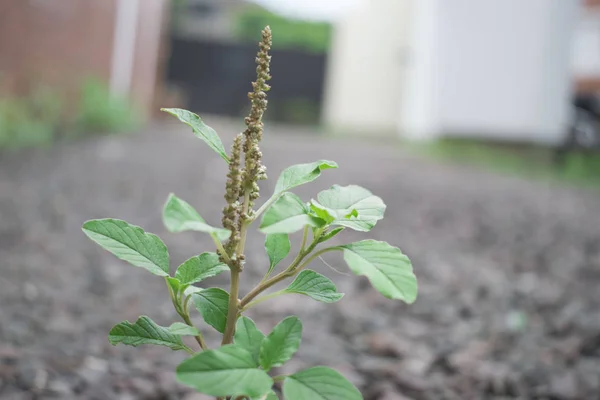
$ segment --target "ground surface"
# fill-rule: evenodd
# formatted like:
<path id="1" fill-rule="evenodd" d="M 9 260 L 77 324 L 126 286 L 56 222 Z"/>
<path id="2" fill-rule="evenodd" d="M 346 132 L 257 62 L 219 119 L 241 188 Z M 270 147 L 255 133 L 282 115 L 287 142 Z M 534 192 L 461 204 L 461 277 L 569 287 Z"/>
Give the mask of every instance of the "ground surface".
<path id="1" fill-rule="evenodd" d="M 339 162 L 341 169 L 328 171 L 314 183 L 295 191 L 306 199 L 334 183 L 363 185 L 382 197 L 388 206 L 386 216 L 368 236 L 396 244 L 412 258 L 420 284 L 419 300 L 411 306 L 386 300 L 371 289 L 366 280 L 347 275 L 347 268 L 337 254 L 312 267 L 332 278 L 347 295 L 341 302 L 327 306 L 302 297 L 284 297 L 268 302 L 250 314 L 265 331 L 286 315 L 296 313 L 305 319 L 304 339 L 297 357 L 283 372 L 321 363 L 339 368 L 360 387 L 367 400 L 430 399 L 599 399 L 600 390 L 600 193 L 441 164 L 405 155 L 397 145 L 320 138 L 305 132 L 274 128 L 267 132 L 263 151 L 272 181 L 262 187 L 263 193 L 271 192 L 279 171 L 287 165 L 326 158 Z M 190 256 L 213 249 L 205 236 L 198 234 L 168 234 L 161 224 L 160 209 L 170 191 L 191 202 L 210 223 L 219 223 L 225 164 L 183 127 L 156 127 L 145 134 L 126 138 L 108 137 L 20 155 L 3 155 L 0 164 L 0 399 L 201 399 L 174 381 L 173 368 L 184 355 L 163 348 L 110 346 L 105 337 L 112 324 L 144 314 L 165 325 L 176 320 L 162 280 L 112 257 L 85 238 L 80 229 L 83 220 L 108 216 L 125 219 L 163 237 L 170 249 L 173 267 Z M 265 270 L 265 258 L 260 235 L 250 242 L 242 292 L 249 290 Z M 239 130 L 218 119 L 211 124 L 221 132 Z M 345 233 L 336 237 L 339 243 L 358 239 L 359 235 Z M 224 286 L 227 282 L 224 275 L 211 283 Z M 231 136 L 224 135 L 227 147 Z"/>

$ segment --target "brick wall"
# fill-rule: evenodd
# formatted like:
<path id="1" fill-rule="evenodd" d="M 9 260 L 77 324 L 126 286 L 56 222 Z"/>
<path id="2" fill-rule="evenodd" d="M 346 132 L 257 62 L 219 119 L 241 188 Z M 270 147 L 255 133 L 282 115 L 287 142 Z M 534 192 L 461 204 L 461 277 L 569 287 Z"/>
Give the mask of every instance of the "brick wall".
<path id="1" fill-rule="evenodd" d="M 109 82 L 110 74 L 117 0 L 0 0 L 0 77 L 3 88 L 12 92 L 24 93 L 34 85 L 45 84 L 62 89 L 72 94 L 86 77 L 94 76 Z M 149 111 L 157 84 L 157 77 L 162 60 L 158 56 L 165 29 L 167 9 L 167 0 L 141 0 L 132 84 L 132 95 L 143 111 Z"/>

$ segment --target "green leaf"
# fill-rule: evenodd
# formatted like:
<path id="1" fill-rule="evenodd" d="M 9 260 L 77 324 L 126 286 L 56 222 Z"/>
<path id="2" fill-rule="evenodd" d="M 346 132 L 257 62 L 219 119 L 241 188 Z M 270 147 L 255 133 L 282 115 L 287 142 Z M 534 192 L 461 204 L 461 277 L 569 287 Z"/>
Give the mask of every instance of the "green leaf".
<path id="1" fill-rule="evenodd" d="M 182 289 L 182 286 L 178 279 L 170 277 L 165 277 L 167 283 L 173 292 L 175 294 L 179 293 Z"/>
<path id="2" fill-rule="evenodd" d="M 401 300 L 409 304 L 416 300 L 417 292 L 417 282 L 410 259 L 397 248 L 392 246 L 385 242 L 372 240 L 364 240 L 335 248 L 343 250 L 344 259 L 350 268 L 355 274 L 367 276 L 374 288 L 388 298 Z"/>
<path id="3" fill-rule="evenodd" d="M 267 394 L 271 389 L 274 382 L 265 371 L 256 368 L 254 359 L 248 351 L 236 345 L 226 345 L 214 350 L 206 350 L 186 360 L 177 367 L 176 374 L 177 380 L 181 383 L 191 387 L 204 394 L 222 397 L 243 394 L 254 398 Z"/>
<path id="4" fill-rule="evenodd" d="M 184 336 L 197 336 L 199 333 L 198 329 L 194 327 L 188 325 L 184 323 L 179 322 L 175 322 L 168 328 L 169 332 L 175 335 Z"/>
<path id="5" fill-rule="evenodd" d="M 319 177 L 322 171 L 327 169 L 338 168 L 337 162 L 321 160 L 311 163 L 294 165 L 287 168 L 280 175 L 276 184 L 275 190 L 275 194 L 279 194 L 292 188 L 312 181 Z"/>
<path id="6" fill-rule="evenodd" d="M 209 289 L 205 289 L 193 295 L 194 303 L 197 309 L 201 314 L 205 322 L 221 333 L 224 332 L 226 325 L 228 309 L 229 294 L 221 288 L 210 288 Z"/>
<path id="7" fill-rule="evenodd" d="M 204 289 L 194 286 L 189 286 L 184 289 L 184 295 L 186 296 L 190 296 L 196 293 L 198 293 L 202 291 Z"/>
<path id="8" fill-rule="evenodd" d="M 318 195 L 318 204 L 331 215 L 332 219 L 331 224 L 343 226 L 359 231 L 368 231 L 375 225 L 377 221 L 383 218 L 386 207 L 381 198 L 375 196 L 368 190 L 359 186 L 354 185 L 344 186 L 334 185 L 329 190 L 321 191 Z M 315 208 L 318 206 L 313 203 Z"/>
<path id="9" fill-rule="evenodd" d="M 327 303 L 332 303 L 341 299 L 345 295 L 342 293 L 338 293 L 335 284 L 328 278 L 312 270 L 305 270 L 301 272 L 287 288 L 282 291 L 285 293 L 293 293 L 302 294 L 310 297 L 315 300 Z"/>
<path id="10" fill-rule="evenodd" d="M 204 123 L 198 115 L 184 109 L 172 108 L 163 108 L 160 110 L 170 114 L 178 118 L 182 122 L 191 127 L 195 135 L 207 143 L 209 147 L 219 154 L 225 161 L 230 162 L 227 154 L 220 138 L 215 130 Z"/>
<path id="11" fill-rule="evenodd" d="M 264 215 L 259 228 L 264 234 L 274 234 L 278 233 L 287 234 L 301 230 L 307 225 L 318 227 L 323 225 L 324 221 L 309 214 L 309 210 L 299 197 L 291 193 L 287 192 L 282 195 L 266 212 Z"/>
<path id="12" fill-rule="evenodd" d="M 218 254 L 206 252 L 196 256 L 192 257 L 179 266 L 174 276 L 180 281 L 182 285 L 187 285 L 199 282 L 205 279 L 219 274 L 229 269 L 228 266 L 220 261 Z"/>
<path id="13" fill-rule="evenodd" d="M 363 400 L 363 397 L 356 387 L 340 374 L 336 371 L 327 367 L 319 366 L 304 370 L 289 376 L 284 380 L 283 389 L 283 395 L 286 400 Z"/>
<path id="14" fill-rule="evenodd" d="M 338 234 L 346 228 L 342 227 L 339 227 L 334 229 L 333 229 L 329 232 L 328 232 L 319 239 L 319 243 L 322 243 L 329 240 Z"/>
<path id="15" fill-rule="evenodd" d="M 249 400 L 279 400 L 279 399 L 274 391 L 272 391 L 267 394 L 263 395 L 259 397 L 254 397 Z M 232 396 L 232 399 L 235 399 L 239 396 Z"/>
<path id="16" fill-rule="evenodd" d="M 280 366 L 290 359 L 298 349 L 300 344 L 302 332 L 302 323 L 297 317 L 292 316 L 286 318 L 276 325 L 272 332 L 262 341 L 259 357 L 260 366 L 267 371 L 274 367 Z"/>
<path id="17" fill-rule="evenodd" d="M 109 342 L 113 345 L 120 343 L 136 347 L 143 344 L 149 344 L 165 346 L 175 350 L 182 350 L 191 351 L 188 347 L 184 345 L 179 335 L 173 333 L 167 328 L 160 326 L 155 323 L 147 316 L 141 316 L 133 325 L 128 321 L 122 322 L 114 326 L 109 333 Z"/>
<path id="18" fill-rule="evenodd" d="M 262 342 L 265 336 L 256 326 L 253 320 L 244 316 L 241 316 L 236 323 L 236 327 L 234 339 L 235 344 L 241 346 L 252 354 L 253 358 L 258 366 L 258 359 Z"/>
<path id="19" fill-rule="evenodd" d="M 288 234 L 270 234 L 266 236 L 265 243 L 265 248 L 270 261 L 269 269 L 267 275 L 269 275 L 280 261 L 281 261 L 290 253 L 291 246 Z"/>
<path id="20" fill-rule="evenodd" d="M 158 276 L 169 276 L 169 256 L 167 248 L 160 238 L 153 234 L 144 232 L 142 228 L 130 224 L 125 221 L 116 219 L 101 219 L 86 221 L 82 226 L 83 231 L 89 238 L 120 259 L 128 262 L 135 266 L 143 268 Z"/>
<path id="21" fill-rule="evenodd" d="M 213 234 L 221 241 L 228 239 L 231 234 L 230 230 L 210 226 L 205 221 L 191 205 L 171 193 L 166 202 L 163 211 L 163 223 L 170 232 L 197 231 Z"/>

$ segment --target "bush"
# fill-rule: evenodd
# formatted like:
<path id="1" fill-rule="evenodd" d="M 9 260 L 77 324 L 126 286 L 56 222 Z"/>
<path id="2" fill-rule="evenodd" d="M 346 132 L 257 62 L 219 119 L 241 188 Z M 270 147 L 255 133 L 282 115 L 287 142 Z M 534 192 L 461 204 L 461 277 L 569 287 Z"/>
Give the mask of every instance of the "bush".
<path id="1" fill-rule="evenodd" d="M 128 99 L 124 98 L 112 98 L 107 86 L 101 81 L 96 79 L 89 79 L 84 82 L 81 89 L 78 113 L 75 123 L 78 131 L 89 133 L 117 133 L 135 129 L 139 124 L 139 118 Z"/>

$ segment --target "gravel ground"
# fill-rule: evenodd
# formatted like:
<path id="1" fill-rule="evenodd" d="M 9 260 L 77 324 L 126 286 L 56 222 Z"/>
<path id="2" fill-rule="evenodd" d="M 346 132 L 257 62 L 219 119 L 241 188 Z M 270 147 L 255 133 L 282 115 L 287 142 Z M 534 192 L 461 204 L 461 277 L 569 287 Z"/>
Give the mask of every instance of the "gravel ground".
<path id="1" fill-rule="evenodd" d="M 440 399 L 600 399 L 600 193 L 443 164 L 405 154 L 399 146 L 382 141 L 326 139 L 300 129 L 277 127 L 267 130 L 262 151 L 272 179 L 263 185 L 263 193 L 271 192 L 279 171 L 288 165 L 325 158 L 337 161 L 341 169 L 327 171 L 315 182 L 295 191 L 306 199 L 334 183 L 363 185 L 382 197 L 388 206 L 386 216 L 368 236 L 400 246 L 412 259 L 420 285 L 419 299 L 411 306 L 387 300 L 373 291 L 365 279 L 350 276 L 339 254 L 314 263 L 313 268 L 331 277 L 347 297 L 330 306 L 292 295 L 267 302 L 249 313 L 265 331 L 285 316 L 298 313 L 305 322 L 304 338 L 297 358 L 281 369 L 283 373 L 317 363 L 337 367 L 360 388 L 367 400 Z M 190 233 L 174 235 L 164 231 L 159 210 L 170 191 L 191 202 L 210 223 L 219 223 L 226 166 L 184 127 L 169 124 L 154 127 L 140 136 L 101 138 L 18 155 L 2 155 L 0 165 L 0 399 L 174 399 L 199 400 L 204 398 L 175 383 L 173 368 L 186 355 L 148 346 L 135 349 L 107 344 L 106 334 L 114 323 L 143 314 L 167 325 L 176 320 L 162 280 L 112 257 L 85 238 L 79 227 L 85 219 L 105 217 L 123 218 L 161 236 L 170 248 L 173 266 L 213 246 L 205 235 Z M 261 277 L 266 259 L 260 234 L 249 240 L 242 292 L 248 291 Z M 242 127 L 214 118 L 208 120 L 220 132 L 235 132 Z M 340 244 L 363 236 L 347 232 L 334 239 Z M 226 276 L 214 278 L 211 284 L 226 287 Z M 217 336 L 208 333 L 208 341 L 216 344 Z M 227 146 L 233 136 L 223 135 Z"/>

